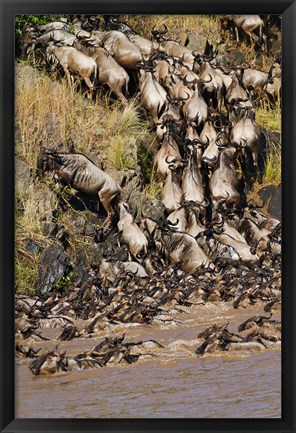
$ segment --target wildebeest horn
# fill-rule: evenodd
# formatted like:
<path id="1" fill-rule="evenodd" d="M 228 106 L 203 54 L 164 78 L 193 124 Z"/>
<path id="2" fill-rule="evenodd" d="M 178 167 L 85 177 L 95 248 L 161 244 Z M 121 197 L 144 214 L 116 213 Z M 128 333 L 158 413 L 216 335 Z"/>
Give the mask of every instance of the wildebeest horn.
<path id="1" fill-rule="evenodd" d="M 179 219 L 176 219 L 176 222 L 174 223 L 168 220 L 167 220 L 169 225 L 174 226 L 175 226 L 179 223 Z"/>
<path id="2" fill-rule="evenodd" d="M 185 83 L 186 84 L 194 84 L 198 81 L 197 80 L 195 77 L 192 81 L 188 81 L 185 76 L 183 79 L 184 84 Z"/>
<path id="3" fill-rule="evenodd" d="M 241 65 L 240 68 L 242 70 L 250 68 L 250 64 L 248 63 L 244 63 L 246 64 Z"/>
<path id="4" fill-rule="evenodd" d="M 219 148 L 227 146 L 225 145 L 227 144 L 220 143 L 220 139 L 223 133 L 224 132 L 220 132 L 217 136 L 215 142 L 215 143 Z"/>
<path id="5" fill-rule="evenodd" d="M 158 34 L 158 32 L 159 31 L 155 30 L 156 25 L 154 25 L 151 31 L 151 34 L 154 36 Z"/>
<path id="6" fill-rule="evenodd" d="M 243 99 L 245 98 L 237 98 L 237 100 L 235 101 L 240 102 L 248 102 L 249 100 L 248 96 L 247 98 Z"/>
<path id="7" fill-rule="evenodd" d="M 192 51 L 192 55 L 195 57 L 200 58 L 198 57 L 202 57 L 200 52 L 197 51 L 197 50 L 193 50 L 195 51 Z"/>
<path id="8" fill-rule="evenodd" d="M 164 33 L 167 33 L 168 32 L 168 28 L 167 28 L 166 24 L 163 24 L 164 28 Z"/>
<path id="9" fill-rule="evenodd" d="M 193 144 L 200 144 L 204 146 L 208 146 L 209 142 L 209 139 L 206 135 L 206 142 L 202 141 L 201 139 L 197 139 L 197 138 L 193 140 L 192 141 Z"/>
<path id="10" fill-rule="evenodd" d="M 80 35 L 81 31 L 78 31 L 76 35 L 76 38 L 79 39 L 84 39 L 87 37 L 85 35 L 81 34 Z"/>
<path id="11" fill-rule="evenodd" d="M 187 93 L 187 98 L 180 98 L 181 100 L 185 100 L 184 101 L 189 99 L 190 98 L 190 94 L 189 93 L 185 91 L 186 95 Z"/>
<path id="12" fill-rule="evenodd" d="M 222 120 L 220 117 L 218 120 L 217 118 L 214 122 L 214 127 L 217 129 L 221 129 L 223 127 Z M 222 123 L 220 124 L 222 125 L 218 125 L 218 122 Z"/>
<path id="13" fill-rule="evenodd" d="M 45 151 L 43 152 L 49 155 L 53 155 L 57 153 L 57 150 L 54 148 L 49 148 L 43 147 L 42 149 Z"/>
<path id="14" fill-rule="evenodd" d="M 200 79 L 200 82 L 203 84 L 211 82 L 213 78 L 212 77 L 209 73 L 209 75 L 210 79 L 208 80 L 204 80 Z"/>
<path id="15" fill-rule="evenodd" d="M 241 138 L 241 141 L 243 141 L 243 145 L 242 143 L 236 143 L 238 142 L 233 143 L 234 145 L 240 148 L 245 148 L 247 145 L 247 140 L 245 138 Z"/>
<path id="16" fill-rule="evenodd" d="M 159 30 L 155 30 L 155 27 L 157 26 L 154 25 L 151 32 L 153 36 L 156 36 L 157 34 L 162 35 L 167 33 L 168 31 L 168 29 L 166 25 L 164 23 L 163 25 L 164 29 L 163 31 Z"/>
<path id="17" fill-rule="evenodd" d="M 176 163 L 176 159 L 175 158 L 171 161 L 168 160 L 169 156 L 168 155 L 165 159 L 165 162 L 170 165 L 174 163 L 175 161 Z"/>
<path id="18" fill-rule="evenodd" d="M 240 103 L 241 102 L 248 102 L 249 100 L 248 96 L 246 99 L 240 98 L 234 98 L 230 100 L 232 101 L 228 101 L 228 104 L 231 108 L 236 105 Z M 245 108 L 243 107 L 242 107 L 240 108 Z"/>
<path id="19" fill-rule="evenodd" d="M 200 206 L 204 208 L 208 207 L 210 204 L 210 202 L 208 198 L 204 196 L 203 200 L 202 202 L 196 201 L 196 203 Z M 202 203 L 205 202 L 205 204 Z"/>
<path id="20" fill-rule="evenodd" d="M 205 146 L 208 146 L 210 141 L 208 136 L 206 136 L 206 142 L 203 142 L 202 140 L 198 141 L 201 142 L 199 143 Z"/>

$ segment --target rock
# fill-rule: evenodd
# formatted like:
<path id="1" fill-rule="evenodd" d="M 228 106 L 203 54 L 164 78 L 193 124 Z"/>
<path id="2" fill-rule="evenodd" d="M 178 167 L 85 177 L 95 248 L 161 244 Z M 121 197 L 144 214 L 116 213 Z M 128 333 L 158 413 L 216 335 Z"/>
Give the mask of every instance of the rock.
<path id="1" fill-rule="evenodd" d="M 32 169 L 19 158 L 17 156 L 15 159 L 15 172 L 16 186 L 16 190 L 20 190 L 19 189 L 28 187 L 31 182 L 32 182 Z"/>
<path id="2" fill-rule="evenodd" d="M 165 208 L 164 204 L 159 200 L 155 199 L 147 199 L 147 200 L 143 207 L 143 212 L 147 217 L 157 221 L 165 218 L 166 211 Z"/>
<path id="3" fill-rule="evenodd" d="M 30 66 L 16 63 L 15 73 L 16 79 L 16 84 L 17 86 L 21 86 L 28 87 L 33 85 L 33 86 L 40 80 L 41 74 L 37 69 Z"/>
<path id="4" fill-rule="evenodd" d="M 231 63 L 233 63 L 239 65 L 243 64 L 245 60 L 245 56 L 243 52 L 239 50 L 235 51 L 233 51 L 232 55 L 232 59 Z"/>
<path id="5" fill-rule="evenodd" d="M 94 224 L 89 221 L 86 217 L 82 216 L 80 217 L 76 217 L 76 219 L 73 225 L 73 233 L 74 233 L 87 236 L 95 236 L 97 232 L 97 230 Z"/>
<path id="6" fill-rule="evenodd" d="M 79 234 L 84 235 L 86 223 L 87 221 L 85 217 L 81 216 L 82 217 L 76 217 L 73 224 L 73 234 Z M 73 216 L 74 218 L 74 215 Z"/>
<path id="7" fill-rule="evenodd" d="M 35 202 L 37 207 L 37 211 L 40 216 L 40 221 L 47 222 L 52 222 L 56 199 L 55 195 L 46 185 L 42 184 L 40 184 L 39 186 L 38 184 L 38 189 L 36 188 L 34 189 L 35 197 Z"/>
<path id="8" fill-rule="evenodd" d="M 262 201 L 266 204 L 267 204 L 270 199 L 272 195 L 275 191 L 276 190 L 276 186 L 274 185 L 268 185 L 268 186 L 261 188 L 258 192 L 258 194 Z"/>
<path id="9" fill-rule="evenodd" d="M 55 237 L 55 238 L 60 240 L 64 237 L 65 233 L 65 229 L 63 224 L 51 222 L 49 223 L 47 223 L 43 224 L 42 231 L 45 236 Z"/>
<path id="10" fill-rule="evenodd" d="M 37 243 L 33 240 L 29 238 L 26 241 L 26 250 L 32 254 L 36 255 L 40 252 L 41 252 L 43 248 Z"/>
<path id="11" fill-rule="evenodd" d="M 56 140 L 58 141 L 62 140 L 62 138 L 59 133 L 59 136 L 57 136 L 57 131 L 60 131 L 61 129 L 60 120 L 49 113 L 47 118 L 46 121 L 46 132 L 49 137 L 55 136 Z"/>
<path id="12" fill-rule="evenodd" d="M 273 217 L 278 219 L 281 220 L 281 211 L 282 201 L 281 184 L 277 185 L 269 185 L 260 189 L 257 194 L 267 207 L 267 210 L 269 214 Z"/>
<path id="13" fill-rule="evenodd" d="M 97 230 L 96 228 L 91 222 L 87 221 L 85 225 L 84 235 L 87 236 L 95 236 L 97 234 Z"/>
<path id="14" fill-rule="evenodd" d="M 55 243 L 43 250 L 40 256 L 39 265 L 38 275 L 37 280 L 37 290 L 43 295 L 51 291 L 61 278 L 67 275 L 72 269 L 70 264 L 70 260 L 63 249 L 59 244 Z"/>
<path id="15" fill-rule="evenodd" d="M 103 257 L 107 257 L 108 259 L 115 258 L 118 260 L 124 261 L 128 260 L 128 250 L 125 244 L 118 245 L 118 233 L 114 229 L 108 236 L 104 237 L 104 240 L 100 242 L 94 242 L 85 250 L 86 262 L 86 266 L 97 266 Z"/>
<path id="16" fill-rule="evenodd" d="M 282 196 L 282 188 L 280 183 L 276 188 L 271 197 L 268 206 L 268 211 L 271 216 L 281 221 L 281 216 Z"/>
<path id="17" fill-rule="evenodd" d="M 77 247 L 73 253 L 73 257 L 71 257 L 72 260 L 75 266 L 75 270 L 77 271 L 77 278 L 75 282 L 75 284 L 80 285 L 87 281 L 89 279 L 89 275 L 90 275 L 88 271 L 90 267 L 90 263 L 88 263 L 88 261 L 87 257 L 83 248 Z"/>
<path id="18" fill-rule="evenodd" d="M 149 218 L 156 220 L 163 219 L 165 216 L 165 207 L 163 203 L 159 200 L 148 198 L 144 193 L 136 192 L 130 196 L 129 200 L 128 200 L 131 212 L 137 222 L 140 222 L 142 218 L 142 214 Z"/>
<path id="19" fill-rule="evenodd" d="M 189 36 L 189 41 L 188 48 L 193 50 L 199 51 L 202 53 L 206 44 L 207 36 L 205 35 L 199 35 L 195 33 L 190 33 Z"/>
<path id="20" fill-rule="evenodd" d="M 129 196 L 134 192 L 137 191 L 141 191 L 143 188 L 143 181 L 141 172 L 140 167 L 137 166 L 135 169 L 132 169 L 124 171 L 120 173 L 119 172 L 119 176 L 114 176 L 115 179 L 124 190 L 123 192 L 122 190 L 122 198 L 125 199 Z"/>

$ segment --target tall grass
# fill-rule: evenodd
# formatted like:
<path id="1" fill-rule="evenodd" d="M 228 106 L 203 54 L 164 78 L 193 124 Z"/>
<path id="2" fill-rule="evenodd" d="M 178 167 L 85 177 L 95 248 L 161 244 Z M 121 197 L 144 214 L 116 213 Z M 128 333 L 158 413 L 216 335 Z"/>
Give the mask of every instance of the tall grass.
<path id="1" fill-rule="evenodd" d="M 131 101 L 122 112 L 122 107 L 111 111 L 109 120 L 106 126 L 106 132 L 109 138 L 108 156 L 115 168 L 119 170 L 135 168 L 136 164 L 138 164 L 137 149 L 143 145 L 149 145 L 152 139 L 147 128 L 147 122 L 141 119 L 137 110 L 136 103 L 135 101 Z"/>
<path id="2" fill-rule="evenodd" d="M 258 124 L 260 126 L 270 130 L 280 132 L 281 130 L 281 100 L 276 101 L 276 103 L 272 105 L 266 98 L 262 98 L 258 101 L 258 105 L 256 109 L 256 121 Z"/>
<path id="3" fill-rule="evenodd" d="M 220 40 L 219 31 L 219 17 L 215 15 L 170 15 L 121 15 L 119 20 L 126 22 L 136 31 L 146 38 L 151 39 L 151 31 L 153 28 L 163 30 L 164 23 L 167 26 L 169 35 L 184 44 L 186 38 L 192 36 L 198 35 L 202 36 L 204 43 L 207 38 L 213 42 L 217 42 Z M 194 41 L 191 45 L 191 49 L 203 49 L 204 47 L 196 46 Z"/>
<path id="4" fill-rule="evenodd" d="M 267 155 L 265 163 L 265 169 L 263 183 L 266 184 L 270 183 L 275 184 L 279 184 L 281 181 L 281 176 L 282 172 L 281 168 L 282 160 L 282 154 L 281 143 L 279 143 L 268 141 L 267 144 Z"/>
<path id="5" fill-rule="evenodd" d="M 32 68 L 18 69 L 16 84 L 16 126 L 18 132 L 16 138 L 16 151 L 18 156 L 32 168 L 36 166 L 36 157 L 41 143 L 46 146 L 53 147 L 66 142 L 71 139 L 75 146 L 75 150 L 82 153 L 96 155 L 100 160 L 100 155 L 107 156 L 117 169 L 122 169 L 126 166 L 133 166 L 137 163 L 136 150 L 137 146 L 145 142 L 149 143 L 150 138 L 146 124 L 139 116 L 136 106 L 135 101 L 131 101 L 124 109 L 121 103 L 112 103 L 108 100 L 99 100 L 95 103 L 91 103 L 81 94 L 77 91 L 77 87 L 69 87 L 64 79 L 59 82 L 53 81 L 47 74 L 34 72 L 34 76 L 29 78 L 32 73 Z"/>
<path id="6" fill-rule="evenodd" d="M 18 294 L 32 295 L 35 294 L 36 287 L 36 283 L 38 272 L 39 254 L 35 255 L 26 253 L 23 249 L 21 253 L 19 250 L 16 256 L 15 270 L 16 284 L 16 290 Z"/>
<path id="7" fill-rule="evenodd" d="M 282 146 L 280 141 L 275 139 L 275 135 L 272 141 L 267 139 L 266 148 L 266 156 L 263 180 L 263 185 L 272 183 L 275 184 L 280 184 L 282 172 L 281 166 L 282 162 Z M 259 126 L 270 131 L 281 133 L 281 102 L 280 98 L 273 106 L 265 97 L 256 102 L 258 103 L 256 110 L 256 121 Z"/>

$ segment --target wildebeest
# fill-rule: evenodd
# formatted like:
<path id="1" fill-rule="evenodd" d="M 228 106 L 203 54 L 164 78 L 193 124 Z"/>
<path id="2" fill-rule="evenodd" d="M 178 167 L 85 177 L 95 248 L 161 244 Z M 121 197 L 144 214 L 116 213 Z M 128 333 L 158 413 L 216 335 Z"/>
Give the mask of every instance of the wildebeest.
<path id="1" fill-rule="evenodd" d="M 120 234 L 121 234 L 123 242 L 128 246 L 129 251 L 136 259 L 140 259 L 144 257 L 147 253 L 148 241 L 145 236 L 139 228 L 135 222 L 133 216 L 131 215 L 129 207 L 127 202 L 121 201 L 119 204 L 119 220 L 117 226 Z"/>
<path id="2" fill-rule="evenodd" d="M 237 45 L 239 42 L 239 29 L 241 29 L 245 35 L 249 37 L 252 48 L 254 48 L 257 43 L 259 43 L 263 51 L 266 50 L 266 36 L 263 32 L 264 23 L 262 19 L 261 19 L 259 15 L 226 15 L 222 18 L 229 21 L 233 21 L 235 28 L 236 37 Z"/>
<path id="3" fill-rule="evenodd" d="M 37 174 L 42 176 L 45 172 L 49 171 L 53 172 L 70 186 L 79 191 L 89 196 L 99 198 L 99 199 L 107 213 L 107 218 L 104 223 L 104 227 L 111 224 L 114 211 L 112 204 L 119 195 L 120 191 L 119 185 L 115 182 L 111 176 L 98 167 L 87 157 L 80 153 L 66 153 L 58 152 L 54 149 L 41 147 L 37 161 Z"/>
<path id="4" fill-rule="evenodd" d="M 269 317 L 265 316 L 253 316 L 249 318 L 238 327 L 239 332 L 247 330 L 250 332 L 249 337 L 250 335 L 254 336 L 259 335 L 264 339 L 272 342 L 276 342 L 281 340 L 281 322 L 277 320 L 271 320 L 272 313 Z"/>
<path id="5" fill-rule="evenodd" d="M 33 53 L 37 48 L 45 49 L 49 42 L 52 41 L 56 44 L 60 44 L 64 46 L 72 46 L 76 40 L 76 36 L 63 29 L 55 30 L 47 32 L 38 37 L 36 35 L 32 35 L 25 43 L 23 49 L 23 57 L 25 58 L 29 55 Z"/>
<path id="6" fill-rule="evenodd" d="M 193 273 L 199 269 L 204 268 L 214 268 L 213 264 L 209 258 L 198 244 L 193 236 L 183 232 L 178 232 L 166 222 L 165 223 L 161 222 L 159 227 L 155 233 L 156 238 L 161 242 L 166 251 L 167 256 L 171 264 L 179 264 L 181 269 L 187 274 Z"/>
<path id="7" fill-rule="evenodd" d="M 252 109 L 245 110 L 241 110 L 244 114 L 241 115 L 241 119 L 234 125 L 230 134 L 230 140 L 234 145 L 242 147 L 242 153 L 245 160 L 248 156 L 247 153 L 252 156 L 252 161 L 254 170 L 257 177 L 258 175 L 258 152 L 260 139 L 261 135 L 261 131 L 259 127 L 256 123 L 254 118 L 254 114 Z M 242 161 L 245 163 L 247 161 Z"/>
<path id="8" fill-rule="evenodd" d="M 152 73 L 141 70 L 139 78 L 141 101 L 142 106 L 148 111 L 152 118 L 155 124 L 157 123 L 161 114 L 167 106 L 167 93 L 163 87 L 157 82 Z"/>
<path id="9" fill-rule="evenodd" d="M 212 353 L 218 351 L 225 351 L 248 350 L 264 350 L 266 347 L 262 341 L 258 338 L 249 339 L 249 340 L 231 332 L 227 329 L 228 327 L 228 323 L 220 326 L 219 325 L 215 325 L 208 328 L 204 331 L 199 334 L 198 337 L 204 337 L 204 342 L 197 348 L 195 352 L 198 356 L 202 356 L 206 353 Z"/>
<path id="10" fill-rule="evenodd" d="M 209 186 L 212 200 L 215 210 L 219 204 L 225 203 L 229 206 L 234 206 L 234 208 L 238 208 L 241 198 L 238 188 L 238 181 L 236 173 L 236 164 L 235 166 L 237 151 L 236 146 L 228 144 L 227 146 L 220 146 L 220 153 L 216 168 L 210 179 Z"/>
<path id="11" fill-rule="evenodd" d="M 92 98 L 94 89 L 94 85 L 97 74 L 97 65 L 94 59 L 84 54 L 73 47 L 67 47 L 55 46 L 51 41 L 46 48 L 46 53 L 47 57 L 52 56 L 57 60 L 63 68 L 70 86 L 71 84 L 71 77 L 70 73 L 78 75 L 84 80 L 90 91 L 90 99 Z"/>
<path id="12" fill-rule="evenodd" d="M 162 191 L 160 197 L 161 201 L 164 203 L 166 210 L 170 213 L 178 209 L 181 197 L 183 193 L 181 186 L 182 173 L 184 165 L 183 161 L 178 159 L 174 159 L 169 162 L 168 157 L 166 160 L 168 164 L 169 172 L 165 180 Z"/>
<path id="13" fill-rule="evenodd" d="M 86 45 L 81 44 L 83 43 L 76 43 L 74 48 L 76 48 L 94 59 L 97 65 L 97 78 L 99 83 L 108 85 L 110 89 L 117 97 L 122 103 L 126 104 L 127 102 L 126 97 L 128 93 L 128 89 L 129 77 L 127 73 L 124 68 L 122 68 L 108 52 L 105 48 L 101 47 Z"/>
<path id="14" fill-rule="evenodd" d="M 143 56 L 140 50 L 137 45 L 130 41 L 125 34 L 119 31 L 112 31 L 105 32 L 101 31 L 94 31 L 91 33 L 91 37 L 87 39 L 89 42 L 97 44 L 102 46 L 112 55 L 119 65 L 129 70 L 137 70 L 140 62 L 143 60 Z"/>

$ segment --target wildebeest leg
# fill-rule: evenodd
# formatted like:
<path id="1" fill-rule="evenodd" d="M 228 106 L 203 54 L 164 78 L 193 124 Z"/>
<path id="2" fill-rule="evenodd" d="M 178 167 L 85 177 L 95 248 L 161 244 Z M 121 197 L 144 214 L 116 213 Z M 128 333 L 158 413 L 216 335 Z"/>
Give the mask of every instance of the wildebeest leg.
<path id="1" fill-rule="evenodd" d="M 236 41 L 237 45 L 239 45 L 239 32 L 237 26 L 235 26 Z"/>
<path id="2" fill-rule="evenodd" d="M 113 194 L 111 190 L 107 188 L 103 188 L 99 193 L 99 198 L 103 206 L 107 213 L 107 217 L 103 225 L 103 227 L 108 227 L 112 222 L 112 218 L 115 213 L 113 209 L 111 204 L 114 199 L 118 196 L 118 191 L 113 192 Z"/>
<path id="3" fill-rule="evenodd" d="M 85 77 L 84 80 L 87 85 L 89 89 L 89 98 L 91 101 L 93 97 L 94 87 L 94 86 L 90 79 L 87 77 Z"/>
<path id="4" fill-rule="evenodd" d="M 257 27 L 256 25 L 251 28 L 247 29 L 245 29 L 245 33 L 249 36 L 252 48 L 255 48 L 256 45 L 259 40 L 259 38 L 254 32 L 254 31 Z"/>
<path id="5" fill-rule="evenodd" d="M 258 151 L 257 149 L 252 152 L 253 166 L 255 182 L 257 179 L 260 183 L 260 179 L 258 167 Z"/>
<path id="6" fill-rule="evenodd" d="M 63 68 L 68 81 L 68 82 L 70 89 L 72 84 L 70 72 L 69 71 L 66 65 L 65 67 L 63 64 Z"/>
<path id="7" fill-rule="evenodd" d="M 262 50 L 264 53 L 265 51 L 267 55 L 268 53 L 268 41 L 267 37 L 263 32 L 261 28 L 261 42 Z"/>
<path id="8" fill-rule="evenodd" d="M 124 83 L 122 83 L 119 81 L 115 82 L 117 83 L 110 83 L 109 86 L 112 91 L 123 104 L 126 105 L 128 101 L 127 100 L 123 94 L 123 89 Z"/>

